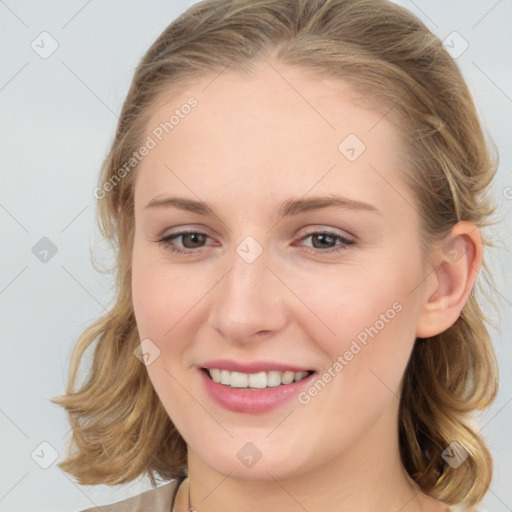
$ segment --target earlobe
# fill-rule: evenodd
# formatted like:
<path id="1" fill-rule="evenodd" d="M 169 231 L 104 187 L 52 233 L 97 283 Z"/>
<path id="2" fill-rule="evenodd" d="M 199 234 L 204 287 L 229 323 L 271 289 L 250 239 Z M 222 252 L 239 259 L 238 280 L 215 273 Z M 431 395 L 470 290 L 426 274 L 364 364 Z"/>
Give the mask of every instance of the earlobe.
<path id="1" fill-rule="evenodd" d="M 475 224 L 465 221 L 460 221 L 452 229 L 450 233 L 443 241 L 439 248 L 433 251 L 432 258 L 434 269 L 432 278 L 436 283 L 436 288 L 434 292 L 426 291 L 417 325 L 416 336 L 420 338 L 427 338 L 437 335 L 449 328 L 458 318 L 469 296 L 481 264 L 483 247 L 479 229 Z"/>

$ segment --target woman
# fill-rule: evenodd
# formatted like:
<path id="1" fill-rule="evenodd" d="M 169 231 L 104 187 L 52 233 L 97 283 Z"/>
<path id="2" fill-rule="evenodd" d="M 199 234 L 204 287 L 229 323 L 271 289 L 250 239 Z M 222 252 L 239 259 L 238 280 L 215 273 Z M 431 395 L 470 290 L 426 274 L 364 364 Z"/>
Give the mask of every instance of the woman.
<path id="1" fill-rule="evenodd" d="M 384 0 L 211 0 L 194 5 L 166 29 L 140 62 L 122 110 L 115 138 L 96 191 L 103 234 L 116 245 L 119 291 L 111 311 L 84 332 L 75 349 L 67 394 L 54 400 L 69 412 L 75 449 L 60 466 L 84 485 L 125 483 L 147 474 L 155 487 L 155 475 L 172 482 L 102 509 L 167 511 L 284 510 L 441 512 L 455 506 L 467 511 L 483 498 L 492 477 L 492 457 L 471 421 L 471 412 L 489 406 L 497 392 L 496 361 L 476 292 L 477 272 L 485 269 L 483 231 L 494 209 L 487 192 L 497 167 L 488 150 L 470 94 L 457 66 L 434 35 L 407 10 Z M 77 369 L 87 347 L 96 344 L 89 378 L 77 387 Z"/>

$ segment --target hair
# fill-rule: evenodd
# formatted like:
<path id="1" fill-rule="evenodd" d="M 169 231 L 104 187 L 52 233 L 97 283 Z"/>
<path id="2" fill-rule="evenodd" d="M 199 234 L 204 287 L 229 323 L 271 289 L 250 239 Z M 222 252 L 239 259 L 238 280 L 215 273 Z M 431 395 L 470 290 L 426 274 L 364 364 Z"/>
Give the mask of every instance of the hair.
<path id="1" fill-rule="evenodd" d="M 67 410 L 72 432 L 66 460 L 58 466 L 76 477 L 81 485 L 122 484 L 147 474 L 155 487 L 155 474 L 166 480 L 186 475 L 186 444 L 169 417 L 152 386 L 145 366 L 133 355 L 140 342 L 132 304 L 131 285 L 131 259 L 134 229 L 134 189 L 137 166 L 130 172 L 119 172 L 141 145 L 151 112 L 163 99 L 198 80 L 225 70 L 249 74 L 257 61 L 272 56 L 281 62 L 317 76 L 343 80 L 361 94 L 361 99 L 400 123 L 409 160 L 404 178 L 417 199 L 422 247 L 426 250 L 442 246 L 453 225 L 462 220 L 473 222 L 479 229 L 488 226 L 496 208 L 487 191 L 499 164 L 483 132 L 471 94 L 459 69 L 436 36 L 408 10 L 385 0 L 206 0 L 192 6 L 167 27 L 139 62 L 119 119 L 113 143 L 103 163 L 98 187 L 105 192 L 98 201 L 98 223 L 103 236 L 115 247 L 115 295 L 111 309 L 84 331 L 73 349 L 66 394 L 52 399 Z M 407 473 L 425 493 L 446 503 L 472 505 L 482 500 L 492 479 L 492 458 L 483 440 L 471 422 L 471 414 L 490 405 L 498 391 L 497 365 L 486 323 L 490 323 L 476 298 L 481 279 L 493 281 L 484 258 L 479 276 L 459 317 L 449 329 L 429 339 L 417 338 L 402 381 L 398 423 L 401 459 Z M 467 459 L 456 469 L 443 460 L 443 453 L 454 441 L 467 452 Z M 77 386 L 80 363 L 95 342 L 93 357 L 85 381 Z M 495 245 L 483 236 L 483 246 Z"/>

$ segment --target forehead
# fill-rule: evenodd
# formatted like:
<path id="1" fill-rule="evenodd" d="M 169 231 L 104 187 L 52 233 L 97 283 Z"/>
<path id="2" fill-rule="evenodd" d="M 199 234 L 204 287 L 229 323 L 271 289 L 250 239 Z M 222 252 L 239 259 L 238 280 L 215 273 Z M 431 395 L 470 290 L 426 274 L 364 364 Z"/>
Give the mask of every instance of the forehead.
<path id="1" fill-rule="evenodd" d="M 150 137 L 156 145 L 139 165 L 136 194 L 150 199 L 168 188 L 189 193 L 193 190 L 207 196 L 209 191 L 215 190 L 252 197 L 259 192 L 276 196 L 304 195 L 314 187 L 315 193 L 336 190 L 348 194 L 355 192 L 360 199 L 374 200 L 382 193 L 386 174 L 400 189 L 399 172 L 406 167 L 403 141 L 399 130 L 383 113 L 364 106 L 354 87 L 341 80 L 312 77 L 301 70 L 270 61 L 260 63 L 251 75 L 243 75 L 231 71 L 204 77 L 160 102 L 147 122 L 145 138 Z"/>

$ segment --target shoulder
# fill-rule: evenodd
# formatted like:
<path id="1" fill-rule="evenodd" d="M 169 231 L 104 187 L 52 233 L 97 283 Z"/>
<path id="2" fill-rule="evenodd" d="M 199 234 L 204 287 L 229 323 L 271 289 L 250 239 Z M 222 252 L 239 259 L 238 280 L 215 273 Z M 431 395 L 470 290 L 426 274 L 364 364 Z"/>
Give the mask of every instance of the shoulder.
<path id="1" fill-rule="evenodd" d="M 170 511 L 178 488 L 182 480 L 177 479 L 168 483 L 141 493 L 137 495 L 115 503 L 107 505 L 103 505 L 90 508 L 80 511 L 83 512 L 140 512 L 150 510 L 153 512 L 166 512 Z"/>
<path id="2" fill-rule="evenodd" d="M 454 505 L 452 506 L 447 508 L 446 511 L 449 512 L 487 512 L 482 509 L 477 507 L 469 507 L 469 508 L 463 505 Z"/>

